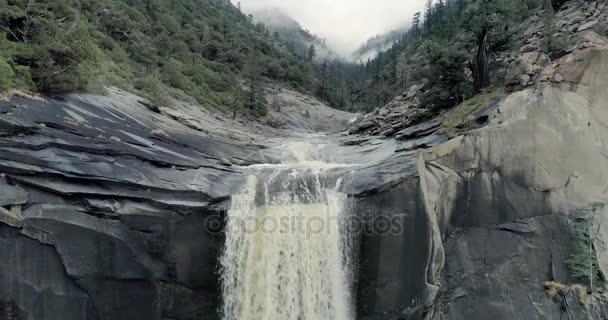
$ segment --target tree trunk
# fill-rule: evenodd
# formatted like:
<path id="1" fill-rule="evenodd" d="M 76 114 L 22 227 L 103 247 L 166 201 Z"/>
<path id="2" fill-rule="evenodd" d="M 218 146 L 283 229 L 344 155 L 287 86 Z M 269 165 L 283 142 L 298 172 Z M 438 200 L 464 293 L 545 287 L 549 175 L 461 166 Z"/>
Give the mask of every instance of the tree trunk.
<path id="1" fill-rule="evenodd" d="M 489 72 L 488 48 L 487 41 L 489 30 L 483 29 L 480 33 L 477 40 L 477 44 L 478 46 L 476 55 L 474 59 L 469 62 L 469 67 L 473 75 L 473 83 L 474 93 L 477 94 L 490 85 Z"/>
<path id="2" fill-rule="evenodd" d="M 323 65 L 322 64 L 321 82 L 319 92 L 319 96 L 321 99 L 325 99 L 326 92 L 327 88 L 326 89 L 327 73 L 327 61 L 325 58 Z"/>

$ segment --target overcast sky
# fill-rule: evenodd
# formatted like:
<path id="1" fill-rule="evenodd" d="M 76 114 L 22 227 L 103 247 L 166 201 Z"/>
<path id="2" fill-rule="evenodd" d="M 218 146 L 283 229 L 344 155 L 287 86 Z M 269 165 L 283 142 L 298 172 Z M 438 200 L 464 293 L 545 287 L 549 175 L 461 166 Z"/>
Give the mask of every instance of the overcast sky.
<path id="1" fill-rule="evenodd" d="M 425 0 L 240 0 L 243 8 L 246 11 L 254 10 L 265 7 L 277 7 L 282 9 L 313 33 L 327 38 L 329 43 L 343 54 L 346 55 L 356 49 L 369 37 L 409 24 L 414 13 L 423 9 Z M 233 0 L 236 4 L 239 0 Z"/>

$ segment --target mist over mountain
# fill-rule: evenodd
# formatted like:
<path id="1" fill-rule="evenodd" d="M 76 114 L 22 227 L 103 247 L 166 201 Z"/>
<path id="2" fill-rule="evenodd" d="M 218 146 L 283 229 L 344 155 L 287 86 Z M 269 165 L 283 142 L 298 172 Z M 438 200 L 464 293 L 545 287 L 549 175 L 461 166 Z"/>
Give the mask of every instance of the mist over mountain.
<path id="1" fill-rule="evenodd" d="M 385 51 L 389 49 L 394 45 L 396 41 L 400 40 L 403 36 L 411 27 L 404 26 L 403 27 L 381 34 L 374 36 L 370 38 L 356 50 L 352 54 L 350 57 L 352 61 L 365 61 L 373 58 L 380 52 Z"/>
<path id="2" fill-rule="evenodd" d="M 277 7 L 299 22 L 314 34 L 318 34 L 327 40 L 328 45 L 342 56 L 348 56 L 357 49 L 371 37 L 398 29 L 405 25 L 411 25 L 412 17 L 415 12 L 423 12 L 425 0 L 380 0 L 376 1 L 360 0 L 316 0 L 300 1 L 278 0 L 231 0 L 236 6 L 240 2 L 243 12 L 248 13 L 265 8 Z"/>
<path id="3" fill-rule="evenodd" d="M 267 8 L 261 8 L 250 12 L 256 24 L 262 24 L 272 32 L 274 37 L 290 46 L 289 50 L 297 53 L 301 52 L 305 56 L 309 56 L 310 45 L 314 46 L 315 56 L 315 60 L 322 60 L 326 58 L 331 59 L 341 58 L 334 49 L 329 46 L 326 39 L 320 36 L 313 34 L 296 20 L 280 8 L 276 7 L 269 7 Z"/>
<path id="4" fill-rule="evenodd" d="M 393 30 L 375 35 L 363 42 L 361 42 L 356 50 L 348 52 L 332 46 L 323 35 L 318 35 L 314 34 L 294 18 L 279 7 L 268 7 L 250 11 L 255 23 L 262 24 L 272 32 L 278 34 L 284 42 L 292 42 L 301 47 L 300 50 L 306 50 L 313 44 L 316 50 L 316 60 L 331 59 L 342 59 L 355 62 L 364 61 L 375 58 L 379 52 L 388 50 L 410 29 L 410 25 L 405 25 Z"/>
<path id="5" fill-rule="evenodd" d="M 277 30 L 298 30 L 303 29 L 302 25 L 297 21 L 281 9 L 277 7 L 270 7 L 266 8 L 263 8 L 251 11 L 255 22 L 260 22 L 264 23 L 268 27 Z"/>

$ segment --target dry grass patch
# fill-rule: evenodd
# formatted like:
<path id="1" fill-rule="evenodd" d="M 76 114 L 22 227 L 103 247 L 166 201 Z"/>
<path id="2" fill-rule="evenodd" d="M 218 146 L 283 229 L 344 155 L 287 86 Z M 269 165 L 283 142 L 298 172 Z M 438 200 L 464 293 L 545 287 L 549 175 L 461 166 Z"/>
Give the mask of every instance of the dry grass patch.
<path id="1" fill-rule="evenodd" d="M 169 139 L 170 137 L 164 130 L 160 129 L 156 129 L 151 131 L 151 135 L 155 136 L 160 138 Z"/>
<path id="2" fill-rule="evenodd" d="M 22 208 L 21 205 L 15 205 L 10 207 L 10 213 L 15 217 L 21 217 L 22 212 Z"/>
<path id="3" fill-rule="evenodd" d="M 561 302 L 561 297 L 563 296 L 570 295 L 572 292 L 572 287 L 553 281 L 548 281 L 543 283 L 543 285 L 547 293 L 547 294 L 554 302 L 559 303 Z"/>
<path id="4" fill-rule="evenodd" d="M 86 123 L 82 121 L 78 121 L 70 117 L 67 117 L 67 116 L 63 118 L 64 123 L 66 123 L 72 125 L 76 127 L 81 127 L 85 126 Z"/>
<path id="5" fill-rule="evenodd" d="M 17 97 L 40 102 L 45 102 L 45 101 L 42 97 L 37 94 L 20 90 L 18 89 L 11 89 L 5 93 L 1 94 L 0 95 L 0 99 L 5 100 L 9 100 L 15 97 Z"/>
<path id="6" fill-rule="evenodd" d="M 543 283 L 543 286 L 545 289 L 549 298 L 554 302 L 559 304 L 563 303 L 563 299 L 567 296 L 574 295 L 577 299 L 580 304 L 584 306 L 588 306 L 597 303 L 597 301 L 608 301 L 608 293 L 601 294 L 597 293 L 593 294 L 588 291 L 587 287 L 578 284 L 569 286 L 553 281 L 548 281 Z"/>
<path id="7" fill-rule="evenodd" d="M 593 295 L 589 294 L 587 288 L 583 286 L 579 285 L 573 285 L 572 288 L 576 293 L 577 298 L 579 302 L 580 303 L 585 306 L 589 305 L 591 304 L 593 299 Z"/>

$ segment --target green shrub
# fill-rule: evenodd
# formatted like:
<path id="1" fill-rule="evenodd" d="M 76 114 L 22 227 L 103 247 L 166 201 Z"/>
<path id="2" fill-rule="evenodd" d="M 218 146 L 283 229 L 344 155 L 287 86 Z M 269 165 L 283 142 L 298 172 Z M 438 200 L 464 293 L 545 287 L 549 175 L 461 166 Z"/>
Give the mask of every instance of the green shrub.
<path id="1" fill-rule="evenodd" d="M 182 74 L 183 67 L 181 63 L 174 59 L 170 59 L 162 68 L 161 71 L 163 82 L 173 87 L 184 91 L 188 91 L 190 87 L 190 79 Z"/>
<path id="2" fill-rule="evenodd" d="M 13 84 L 13 78 L 15 75 L 11 66 L 6 60 L 7 59 L 1 59 L 0 57 L 0 93 L 5 92 L 12 88 Z"/>
<path id="3" fill-rule="evenodd" d="M 13 83 L 14 87 L 26 90 L 33 90 L 35 87 L 35 83 L 33 82 L 30 68 L 26 66 L 17 65 L 13 67 L 14 74 Z"/>
<path id="4" fill-rule="evenodd" d="M 81 62 L 78 55 L 71 51 L 69 47 L 59 45 L 56 47 L 46 46 L 37 48 L 32 58 L 34 63 L 32 70 L 32 77 L 38 90 L 51 93 L 62 93 L 87 90 L 89 79 Z"/>
<path id="5" fill-rule="evenodd" d="M 135 89 L 139 90 L 142 95 L 149 100 L 151 104 L 152 110 L 159 112 L 161 107 L 170 107 L 171 103 L 169 98 L 169 94 L 162 83 L 158 78 L 158 74 L 136 79 L 134 85 Z"/>

